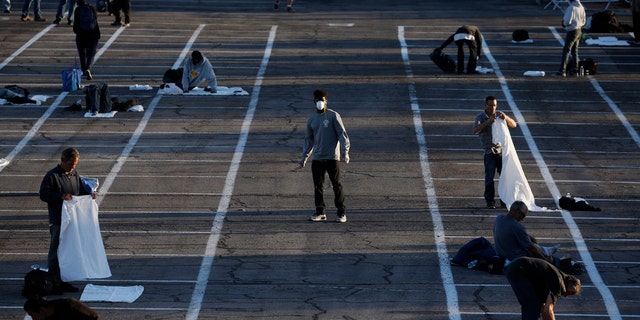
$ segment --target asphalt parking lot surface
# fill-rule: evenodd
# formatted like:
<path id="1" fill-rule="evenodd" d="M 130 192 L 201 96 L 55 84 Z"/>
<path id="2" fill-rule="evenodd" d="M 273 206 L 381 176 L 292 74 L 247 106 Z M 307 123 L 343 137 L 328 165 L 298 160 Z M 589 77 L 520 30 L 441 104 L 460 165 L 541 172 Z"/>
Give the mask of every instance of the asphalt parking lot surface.
<path id="1" fill-rule="evenodd" d="M 640 47 L 581 45 L 580 55 L 598 61 L 597 75 L 565 78 L 553 76 L 559 65 L 564 32 L 560 26 L 561 11 L 523 1 L 296 1 L 294 13 L 273 10 L 271 1 L 134 0 L 130 28 L 111 28 L 112 17 L 100 13 L 101 39 L 91 82 L 107 82 L 114 97 L 139 100 L 145 112 L 120 112 L 111 118 L 84 118 L 84 112 L 65 109 L 83 96 L 82 91 L 62 92 L 60 71 L 73 65 L 77 52 L 70 26 L 20 21 L 20 3 L 14 2 L 11 14 L 0 14 L 0 85 L 17 84 L 48 98 L 39 105 L 0 105 L 0 157 L 10 162 L 0 170 L 0 319 L 25 319 L 21 290 L 24 276 L 32 264 L 45 264 L 49 241 L 46 205 L 37 196 L 43 174 L 58 163 L 61 151 L 70 146 L 80 150 L 79 174 L 100 179 L 100 225 L 112 277 L 74 282 L 81 289 L 87 284 L 111 286 L 144 286 L 144 293 L 133 303 L 87 302 L 105 319 L 520 319 L 520 307 L 505 277 L 449 264 L 449 259 L 467 242 L 480 236 L 491 240 L 494 217 L 506 209 L 486 209 L 482 196 L 484 175 L 479 138 L 472 134 L 473 122 L 488 94 L 498 97 L 498 108 L 519 121 L 511 135 L 537 204 L 554 209 L 565 192 L 587 199 L 599 212 L 561 210 L 529 213 L 523 224 L 543 244 L 560 244 L 559 255 L 569 255 L 586 265 L 582 295 L 560 300 L 555 309 L 559 319 L 639 319 L 640 235 L 640 137 Z M 310 167 L 298 169 L 306 119 L 313 112 L 312 93 L 317 87 L 329 90 L 329 107 L 340 112 L 351 140 L 351 163 L 343 165 L 348 223 L 336 223 L 332 191 L 327 185 L 328 221 L 319 223 L 306 221 L 314 208 Z M 220 86 L 243 88 L 248 96 L 167 96 L 157 90 L 167 69 L 178 67 L 192 50 L 201 50 L 213 63 Z M 477 75 L 444 74 L 430 60 L 428 54 L 464 23 L 479 26 L 486 43 L 479 65 L 494 71 Z M 527 29 L 534 43 L 513 44 L 510 37 L 515 29 Z M 630 9 L 617 2 L 611 5 L 623 23 L 631 24 Z M 43 1 L 43 16 L 52 21 L 57 1 Z M 604 9 L 606 3 L 587 3 L 588 15 Z M 592 38 L 611 36 L 627 41 L 629 34 L 587 34 Z M 546 71 L 545 77 L 525 77 L 524 71 Z M 149 91 L 129 90 L 135 84 L 153 86 Z M 444 51 L 455 56 L 453 44 Z M 63 296 L 80 298 L 81 291 Z"/>

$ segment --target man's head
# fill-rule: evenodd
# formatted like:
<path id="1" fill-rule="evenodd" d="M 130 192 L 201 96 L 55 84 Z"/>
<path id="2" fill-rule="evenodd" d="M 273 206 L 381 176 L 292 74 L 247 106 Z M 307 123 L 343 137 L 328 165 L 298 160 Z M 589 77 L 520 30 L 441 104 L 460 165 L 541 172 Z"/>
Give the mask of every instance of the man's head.
<path id="1" fill-rule="evenodd" d="M 522 221 L 526 216 L 528 213 L 528 209 L 527 205 L 523 202 L 518 200 L 513 202 L 509 210 L 508 215 L 514 218 L 518 221 Z"/>
<path id="2" fill-rule="evenodd" d="M 572 275 L 566 275 L 566 273 L 563 277 L 564 287 L 565 285 L 565 291 L 562 296 L 567 296 L 579 294 L 581 291 L 581 281 L 576 277 Z"/>
<path id="3" fill-rule="evenodd" d="M 200 63 L 204 60 L 201 52 L 196 50 L 192 52 L 192 56 L 191 54 L 193 64 L 196 65 Z"/>
<path id="4" fill-rule="evenodd" d="M 320 89 L 316 89 L 314 92 L 314 104 L 316 104 L 316 107 L 318 111 L 322 111 L 326 109 L 328 93 L 326 90 Z"/>
<path id="5" fill-rule="evenodd" d="M 72 148 L 67 148 L 62 152 L 60 165 L 64 171 L 64 172 L 68 174 L 72 172 L 75 168 L 79 160 L 79 153 L 76 149 Z"/>
<path id="6" fill-rule="evenodd" d="M 484 107 L 485 105 L 485 113 L 490 116 L 494 114 L 497 108 L 497 99 L 493 96 L 487 96 L 485 100 Z"/>
<path id="7" fill-rule="evenodd" d="M 52 309 L 49 302 L 44 300 L 41 298 L 36 296 L 28 299 L 24 305 L 24 309 L 29 315 L 34 320 L 38 320 L 45 319 L 50 316 L 53 310 Z"/>

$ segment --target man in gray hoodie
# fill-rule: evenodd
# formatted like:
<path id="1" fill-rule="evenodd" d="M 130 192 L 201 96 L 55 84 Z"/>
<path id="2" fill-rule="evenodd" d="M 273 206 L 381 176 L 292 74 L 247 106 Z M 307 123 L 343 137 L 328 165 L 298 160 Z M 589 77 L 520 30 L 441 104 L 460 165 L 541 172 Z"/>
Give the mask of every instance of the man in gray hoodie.
<path id="1" fill-rule="evenodd" d="M 216 75 L 210 62 L 201 52 L 196 50 L 192 52 L 192 56 L 185 59 L 184 68 L 182 78 L 182 88 L 185 93 L 202 84 L 206 80 L 208 85 L 205 89 L 205 91 L 215 93 L 217 92 L 217 80 Z"/>
<path id="2" fill-rule="evenodd" d="M 312 153 L 312 173 L 314 186 L 315 206 L 315 213 L 309 217 L 309 221 L 326 221 L 326 206 L 324 200 L 324 189 L 325 173 L 327 173 L 332 184 L 335 198 L 334 203 L 337 209 L 337 222 L 343 223 L 347 221 L 343 190 L 341 180 L 339 161 L 343 158 L 345 163 L 349 164 L 350 141 L 340 116 L 336 111 L 327 108 L 328 91 L 319 89 L 314 91 L 314 103 L 317 111 L 307 120 L 306 133 L 302 157 L 299 164 L 302 169 Z"/>

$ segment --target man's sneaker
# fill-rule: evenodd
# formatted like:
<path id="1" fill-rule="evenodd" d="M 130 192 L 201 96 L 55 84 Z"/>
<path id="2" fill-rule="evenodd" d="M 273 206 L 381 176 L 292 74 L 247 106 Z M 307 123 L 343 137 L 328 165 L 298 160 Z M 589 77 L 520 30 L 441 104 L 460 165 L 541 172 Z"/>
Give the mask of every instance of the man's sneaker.
<path id="1" fill-rule="evenodd" d="M 29 16 L 22 16 L 21 19 L 21 21 L 28 22 L 34 20 Z"/>
<path id="2" fill-rule="evenodd" d="M 337 215 L 336 220 L 336 222 L 342 223 L 346 223 L 347 222 L 347 218 L 345 214 L 341 214 L 343 215 Z"/>
<path id="3" fill-rule="evenodd" d="M 487 202 L 487 208 L 492 209 L 496 209 L 495 202 Z"/>
<path id="4" fill-rule="evenodd" d="M 130 27 L 130 23 L 126 23 L 122 26 L 126 27 Z"/>
<path id="5" fill-rule="evenodd" d="M 46 22 L 47 20 L 46 18 L 42 17 L 37 17 L 33 20 L 39 22 Z"/>
<path id="6" fill-rule="evenodd" d="M 53 22 L 53 24 L 60 24 L 61 20 L 56 18 Z"/>
<path id="7" fill-rule="evenodd" d="M 558 71 L 557 73 L 556 71 L 556 76 L 565 77 L 566 77 L 566 73 L 564 72 Z"/>
<path id="8" fill-rule="evenodd" d="M 327 219 L 326 214 L 322 214 L 316 215 L 318 214 L 314 214 L 310 216 L 309 217 L 309 221 L 317 222 L 322 221 L 326 221 Z"/>
<path id="9" fill-rule="evenodd" d="M 90 70 L 86 70 L 84 73 L 84 75 L 87 81 L 88 80 L 93 80 L 92 74 L 91 74 Z"/>
<path id="10" fill-rule="evenodd" d="M 111 26 L 118 27 L 122 26 L 122 23 L 118 21 L 111 23 Z"/>

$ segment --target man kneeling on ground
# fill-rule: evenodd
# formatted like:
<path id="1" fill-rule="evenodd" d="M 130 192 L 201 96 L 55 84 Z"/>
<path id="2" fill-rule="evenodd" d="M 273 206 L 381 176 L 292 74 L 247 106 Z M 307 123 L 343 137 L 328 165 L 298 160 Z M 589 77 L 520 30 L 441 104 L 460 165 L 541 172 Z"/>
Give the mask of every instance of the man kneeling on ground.
<path id="1" fill-rule="evenodd" d="M 182 88 L 185 93 L 202 84 L 206 80 L 208 85 L 205 89 L 206 92 L 217 93 L 217 82 L 216 75 L 210 62 L 201 52 L 196 50 L 192 52 L 192 56 L 185 59 L 183 75 L 182 76 Z"/>

